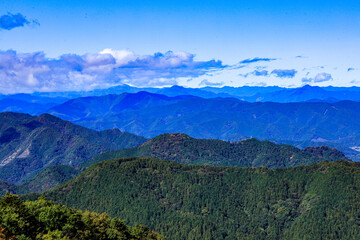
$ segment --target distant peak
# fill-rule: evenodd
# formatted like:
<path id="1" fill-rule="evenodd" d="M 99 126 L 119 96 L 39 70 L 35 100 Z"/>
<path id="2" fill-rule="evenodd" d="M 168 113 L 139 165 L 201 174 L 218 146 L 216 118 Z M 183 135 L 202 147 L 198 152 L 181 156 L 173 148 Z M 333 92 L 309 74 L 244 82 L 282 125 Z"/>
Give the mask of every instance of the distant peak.
<path id="1" fill-rule="evenodd" d="M 162 134 L 152 139 L 154 141 L 161 141 L 168 140 L 175 141 L 179 141 L 187 139 L 191 139 L 191 137 L 186 134 L 182 133 L 164 133 L 166 134 Z"/>
<path id="2" fill-rule="evenodd" d="M 175 89 L 185 89 L 185 87 L 177 85 L 174 85 L 170 88 Z"/>
<path id="3" fill-rule="evenodd" d="M 144 96 L 149 96 L 156 95 L 158 94 L 154 94 L 146 91 L 138 91 L 140 92 L 132 93 L 127 93 L 127 95 L 131 95 Z"/>
<path id="4" fill-rule="evenodd" d="M 56 123 L 61 121 L 65 121 L 57 117 L 47 113 L 45 113 L 40 115 L 35 119 L 38 121 L 42 123 Z"/>
<path id="5" fill-rule="evenodd" d="M 321 89 L 321 87 L 317 86 L 312 86 L 308 84 L 307 84 L 302 87 L 300 88 L 305 89 Z"/>

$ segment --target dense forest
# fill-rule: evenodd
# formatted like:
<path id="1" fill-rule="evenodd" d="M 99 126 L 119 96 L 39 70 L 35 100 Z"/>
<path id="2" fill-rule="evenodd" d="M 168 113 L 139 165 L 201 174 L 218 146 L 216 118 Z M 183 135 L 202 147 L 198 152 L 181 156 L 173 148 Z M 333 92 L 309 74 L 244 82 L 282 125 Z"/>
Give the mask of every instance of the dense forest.
<path id="1" fill-rule="evenodd" d="M 347 161 L 323 162 L 307 166 L 273 170 L 263 167 L 254 168 L 220 167 L 181 164 L 171 161 L 147 158 L 124 158 L 100 162 L 92 166 L 73 179 L 43 194 L 47 198 L 66 205 L 80 209 L 107 213 L 111 216 L 123 219 L 129 224 L 141 223 L 172 239 L 313 239 L 360 239 L 360 164 Z M 29 194 L 28 199 L 38 198 L 39 194 Z"/>
<path id="2" fill-rule="evenodd" d="M 42 239 L 47 240 L 59 239 L 64 240 L 114 240 L 119 239 L 146 240 L 160 240 L 165 238 L 145 226 L 139 225 L 132 227 L 127 226 L 124 222 L 117 218 L 111 218 L 106 214 L 102 214 L 86 211 L 84 212 L 61 205 L 55 205 L 52 201 L 48 201 L 42 197 L 35 201 L 22 201 L 17 195 L 7 194 L 0 199 L 0 239 L 15 240 L 15 239 L 22 240 Z"/>
<path id="3" fill-rule="evenodd" d="M 182 163 L 221 166 L 255 167 L 262 166 L 273 168 L 277 168 L 290 167 L 302 165 L 308 165 L 326 160 L 329 161 L 348 160 L 343 153 L 335 149 L 324 146 L 318 147 L 309 147 L 302 150 L 290 145 L 279 145 L 269 141 L 260 141 L 254 138 L 245 140 L 235 143 L 219 140 L 211 139 L 200 139 L 192 138 L 185 134 L 162 134 L 137 147 L 104 153 L 80 165 L 86 167 L 103 160 L 112 159 L 122 157 L 152 157 L 175 161 Z"/>

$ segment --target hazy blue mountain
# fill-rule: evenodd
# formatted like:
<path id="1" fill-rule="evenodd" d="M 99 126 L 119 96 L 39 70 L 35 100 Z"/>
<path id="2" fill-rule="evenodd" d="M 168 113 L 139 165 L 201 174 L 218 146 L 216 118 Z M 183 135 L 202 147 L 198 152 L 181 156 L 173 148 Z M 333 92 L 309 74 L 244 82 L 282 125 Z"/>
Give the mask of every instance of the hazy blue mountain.
<path id="1" fill-rule="evenodd" d="M 0 112 L 9 112 L 7 111 L 15 112 L 33 114 L 33 115 L 40 114 L 44 112 L 48 109 L 52 107 L 62 103 L 68 100 L 67 98 L 58 97 L 54 97 L 54 98 L 34 96 L 30 94 L 14 94 L 10 95 L 0 95 Z"/>
<path id="2" fill-rule="evenodd" d="M 216 93 L 211 91 L 204 90 L 203 88 L 187 88 L 180 86 L 174 85 L 174 86 L 167 88 L 162 88 L 155 91 L 151 91 L 154 93 L 161 94 L 174 97 L 174 96 L 185 95 L 191 95 L 204 98 L 208 98 L 225 97 L 234 97 L 234 96 L 225 92 L 220 92 Z"/>
<path id="3" fill-rule="evenodd" d="M 326 102 L 334 102 L 344 100 L 360 101 L 360 96 L 358 91 L 351 88 L 346 90 L 342 88 L 335 90 L 329 91 L 330 88 L 324 88 L 316 86 L 306 85 L 300 88 L 295 88 L 283 89 L 275 92 L 265 93 L 258 93 L 252 96 L 244 99 L 248 101 L 260 101 L 264 102 L 266 101 L 287 103 L 285 102 L 295 102 L 314 101 L 314 100 Z"/>
<path id="4" fill-rule="evenodd" d="M 102 96 L 77 98 L 56 106 L 46 111 L 49 113 L 60 117 L 66 120 L 70 120 L 75 122 L 84 119 L 92 119 L 100 123 L 103 119 L 108 117 L 111 118 L 112 114 L 127 111 L 135 111 L 141 109 L 147 109 L 153 107 L 166 105 L 187 99 L 194 98 L 193 96 L 186 96 L 170 97 L 163 95 L 150 93 L 142 91 L 134 94 L 126 93 L 118 95 L 113 94 Z M 116 123 L 115 125 L 110 128 L 116 127 Z"/>
<path id="5" fill-rule="evenodd" d="M 245 99 L 245 98 L 253 96 L 257 94 L 261 94 L 275 92 L 285 89 L 277 86 L 262 87 L 254 86 L 249 86 L 235 87 L 225 86 L 220 88 L 214 87 L 206 87 L 200 88 L 200 89 L 211 92 L 219 94 L 219 93 L 232 95 L 231 96 Z"/>
<path id="6" fill-rule="evenodd" d="M 5 98 L 0 100 L 0 112 L 10 112 L 8 111 L 15 112 L 33 114 L 37 114 L 45 112 L 48 109 L 52 107 L 58 105 L 56 104 L 43 104 L 27 102 L 22 100 L 7 98 Z"/>
<path id="7" fill-rule="evenodd" d="M 175 85 L 171 87 L 159 88 L 139 88 L 126 85 L 122 85 L 104 89 L 98 89 L 90 91 L 69 92 L 35 93 L 31 95 L 37 97 L 58 98 L 56 99 L 85 97 L 92 96 L 99 96 L 111 94 L 134 93 L 145 91 L 169 96 L 190 95 L 204 98 L 229 97 L 237 98 L 241 100 L 252 102 L 260 101 L 287 102 L 317 101 L 324 102 L 334 102 L 344 100 L 360 101 L 360 95 L 359 97 L 360 88 L 358 87 L 320 87 L 307 85 L 297 88 L 282 88 L 277 86 L 261 87 L 252 86 L 232 87 L 227 86 L 221 87 L 186 88 L 184 87 Z"/>
<path id="8" fill-rule="evenodd" d="M 53 165 L 66 164 L 75 166 L 103 152 L 135 146 L 140 144 L 146 141 L 146 139 L 126 132 L 122 132 L 117 129 L 100 131 L 100 132 L 88 129 L 60 119 L 48 114 L 44 114 L 37 116 L 10 112 L 0 113 L 0 180 L 15 183 L 19 182 L 47 167 Z"/>
<path id="9" fill-rule="evenodd" d="M 144 91 L 151 93 L 160 94 L 173 97 L 174 96 L 187 95 L 191 95 L 205 98 L 226 97 L 235 97 L 227 92 L 216 92 L 215 87 L 213 91 L 209 91 L 204 88 L 187 88 L 181 86 L 175 85 L 171 87 L 157 88 L 142 88 L 134 87 L 127 85 L 121 85 L 105 89 L 97 89 L 90 91 L 68 92 L 54 92 L 48 93 L 44 92 L 44 93 L 37 92 L 31 95 L 52 98 L 57 98 L 61 97 L 70 98 L 74 98 L 94 96 L 100 96 L 114 94 L 118 95 L 124 93 L 136 93 Z"/>
<path id="10" fill-rule="evenodd" d="M 334 103 L 312 102 L 288 103 L 259 102 L 253 103 L 245 102 L 232 98 L 223 98 L 205 99 L 191 96 L 169 97 L 162 95 L 140 92 L 142 93 L 103 96 L 97 97 L 78 98 L 52 108 L 49 112 L 64 119 L 72 121 L 77 124 L 90 128 L 99 130 L 117 127 L 122 130 L 147 137 L 154 137 L 162 133 L 181 132 L 197 138 L 211 138 L 235 141 L 251 137 L 262 139 L 269 139 L 299 141 L 330 142 L 338 143 L 348 147 L 360 146 L 360 102 L 344 101 Z"/>
<path id="11" fill-rule="evenodd" d="M 60 104 L 70 99 L 63 97 L 52 97 L 40 96 L 36 96 L 36 94 L 31 94 L 19 93 L 17 94 L 2 95 L 1 94 L 0 99 L 12 99 L 19 100 L 31 103 L 46 104 Z"/>

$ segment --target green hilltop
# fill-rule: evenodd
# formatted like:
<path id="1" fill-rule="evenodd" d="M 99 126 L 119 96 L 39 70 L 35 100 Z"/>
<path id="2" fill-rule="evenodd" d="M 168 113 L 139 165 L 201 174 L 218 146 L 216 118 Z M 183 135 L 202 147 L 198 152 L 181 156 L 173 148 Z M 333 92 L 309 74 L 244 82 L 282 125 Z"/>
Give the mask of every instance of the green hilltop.
<path id="1" fill-rule="evenodd" d="M 185 134 L 174 133 L 172 134 L 163 134 L 151 139 L 143 144 L 132 148 L 107 152 L 99 155 L 80 166 L 87 167 L 94 163 L 104 160 L 122 157 L 153 157 L 189 164 L 197 164 L 219 166 L 255 167 L 262 166 L 273 168 L 280 168 L 297 166 L 302 165 L 308 165 L 326 160 L 329 161 L 348 160 L 343 153 L 335 149 L 326 146 L 316 147 L 309 147 L 302 150 L 290 145 L 279 145 L 269 141 L 260 141 L 253 138 L 234 143 L 220 140 L 210 139 L 198 139 L 192 138 Z"/>

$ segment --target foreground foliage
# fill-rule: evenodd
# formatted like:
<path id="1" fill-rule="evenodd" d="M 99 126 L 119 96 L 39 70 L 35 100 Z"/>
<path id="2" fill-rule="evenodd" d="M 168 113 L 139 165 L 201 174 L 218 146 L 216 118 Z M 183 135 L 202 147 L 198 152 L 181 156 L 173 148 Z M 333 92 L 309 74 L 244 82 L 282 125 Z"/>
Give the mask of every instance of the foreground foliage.
<path id="1" fill-rule="evenodd" d="M 72 207 L 107 213 L 125 220 L 129 224 L 142 223 L 172 239 L 314 239 L 360 239 L 360 164 L 346 161 L 334 162 L 324 162 L 308 166 L 283 169 L 224 167 L 189 165 L 163 160 L 146 158 L 127 158 L 104 161 L 93 165 L 78 176 L 66 183 L 44 193 L 46 197 Z"/>
<path id="2" fill-rule="evenodd" d="M 41 197 L 35 201 L 29 201 L 23 202 L 17 195 L 7 194 L 0 199 L 0 239 L 17 239 L 21 240 L 40 239 L 48 240 L 55 239 L 69 240 L 72 239 L 90 239 L 88 240 L 99 239 L 109 240 L 116 239 L 144 239 L 164 239 L 163 237 L 144 226 L 139 225 L 135 227 L 129 227 L 122 221 L 117 218 L 112 218 L 105 214 L 100 214 L 87 211 L 84 212 L 61 205 L 57 205 Z"/>

